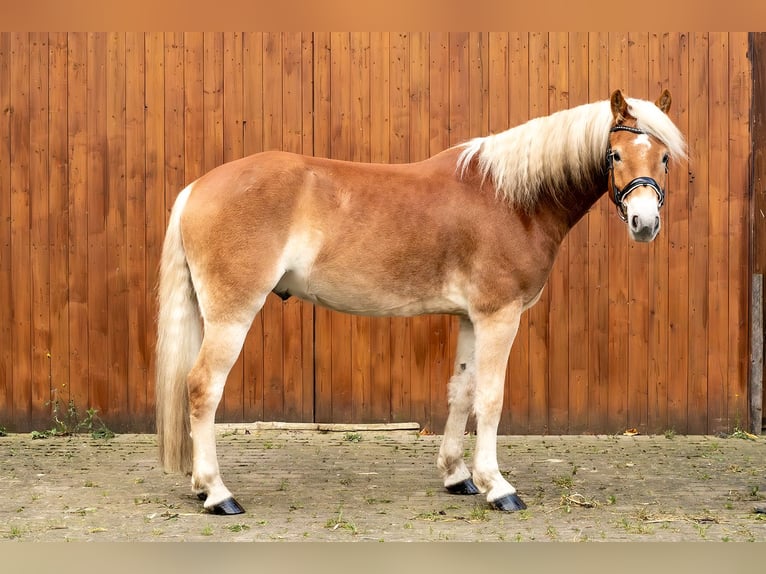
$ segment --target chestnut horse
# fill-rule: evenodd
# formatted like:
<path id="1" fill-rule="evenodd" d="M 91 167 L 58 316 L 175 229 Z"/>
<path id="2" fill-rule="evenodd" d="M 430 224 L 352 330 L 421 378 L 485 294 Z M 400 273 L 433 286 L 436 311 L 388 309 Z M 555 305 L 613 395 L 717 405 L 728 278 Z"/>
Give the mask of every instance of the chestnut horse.
<path id="1" fill-rule="evenodd" d="M 533 120 L 509 130 L 452 147 L 422 162 L 396 165 L 362 164 L 269 151 L 220 165 L 183 189 L 172 210 L 161 257 L 156 378 L 158 437 L 164 469 L 191 474 L 192 488 L 210 513 L 233 514 L 244 512 L 222 481 L 216 453 L 214 419 L 228 373 L 237 358 L 251 323 L 271 291 L 285 298 L 292 295 L 341 312 L 377 316 L 407 316 L 430 313 L 456 314 L 460 319 L 454 374 L 449 381 L 449 411 L 437 464 L 448 492 L 464 494 L 484 493 L 491 507 L 510 512 L 526 506 L 499 471 L 496 453 L 497 429 L 501 414 L 506 366 L 521 314 L 539 299 L 564 236 L 607 189 L 634 241 L 649 242 L 658 234 L 669 160 L 686 155 L 683 137 L 667 115 L 671 98 L 666 90 L 656 102 L 627 98 L 618 89 L 608 101 L 587 104 Z M 463 437 L 469 413 L 475 414 L 477 436 L 472 471 L 463 459 Z"/>

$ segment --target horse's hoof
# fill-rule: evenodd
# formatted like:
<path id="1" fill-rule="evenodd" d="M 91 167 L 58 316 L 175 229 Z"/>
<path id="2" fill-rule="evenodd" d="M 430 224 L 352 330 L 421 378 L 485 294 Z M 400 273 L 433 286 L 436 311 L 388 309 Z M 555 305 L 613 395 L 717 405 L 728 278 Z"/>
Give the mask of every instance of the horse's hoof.
<path id="1" fill-rule="evenodd" d="M 211 507 L 206 509 L 209 512 L 216 515 L 234 515 L 241 514 L 245 512 L 244 508 L 233 498 L 229 498 Z"/>
<path id="2" fill-rule="evenodd" d="M 474 483 L 471 478 L 469 478 L 461 482 L 447 486 L 446 487 L 447 491 L 451 494 L 466 495 L 472 495 L 479 494 L 479 490 Z"/>
<path id="3" fill-rule="evenodd" d="M 512 512 L 525 509 L 527 508 L 526 504 L 522 501 L 518 495 L 514 493 L 500 497 L 496 500 L 490 501 L 492 507 L 498 510 L 508 512 Z"/>
<path id="4" fill-rule="evenodd" d="M 207 498 L 207 493 L 203 492 L 200 492 L 196 495 L 199 500 L 204 502 Z"/>

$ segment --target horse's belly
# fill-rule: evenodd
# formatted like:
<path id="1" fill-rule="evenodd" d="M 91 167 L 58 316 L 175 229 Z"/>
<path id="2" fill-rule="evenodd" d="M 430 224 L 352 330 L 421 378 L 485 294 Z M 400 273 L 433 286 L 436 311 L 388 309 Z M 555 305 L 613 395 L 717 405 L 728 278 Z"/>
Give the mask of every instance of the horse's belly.
<path id="1" fill-rule="evenodd" d="M 273 290 L 281 296 L 291 295 L 334 310 L 358 315 L 375 316 L 409 316 L 440 313 L 451 314 L 461 314 L 466 312 L 466 305 L 459 293 L 449 288 L 441 289 L 437 292 L 431 293 L 424 292 L 416 296 L 400 293 L 380 285 L 362 285 L 359 277 L 349 277 L 348 281 L 337 283 L 315 278 L 308 278 L 297 273 L 288 271 Z"/>

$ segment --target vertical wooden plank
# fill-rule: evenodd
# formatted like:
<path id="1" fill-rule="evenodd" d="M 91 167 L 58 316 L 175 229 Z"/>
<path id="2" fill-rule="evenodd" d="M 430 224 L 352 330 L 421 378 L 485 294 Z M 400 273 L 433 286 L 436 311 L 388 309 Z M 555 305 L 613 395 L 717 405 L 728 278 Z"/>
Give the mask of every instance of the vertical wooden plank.
<path id="1" fill-rule="evenodd" d="M 648 268 L 649 304 L 647 417 L 647 430 L 651 433 L 661 433 L 668 429 L 668 359 L 669 332 L 667 319 L 669 310 L 669 234 L 667 228 L 667 206 L 661 214 L 663 228 L 650 247 Z M 656 99 L 668 85 L 669 79 L 668 59 L 669 41 L 669 33 L 651 33 L 649 37 L 649 98 Z M 670 192 L 667 179 L 665 183 L 666 192 Z"/>
<path id="2" fill-rule="evenodd" d="M 688 399 L 689 361 L 688 349 L 689 341 L 689 260 L 688 245 L 690 200 L 688 192 L 689 174 L 689 163 L 685 160 L 673 165 L 670 171 L 665 210 L 665 226 L 669 241 L 668 265 L 669 283 L 673 288 L 669 291 L 668 304 L 668 321 L 669 325 L 668 354 L 671 358 L 668 369 L 668 428 L 684 434 L 688 431 L 687 410 Z M 673 100 L 670 115 L 675 124 L 688 139 L 689 103 L 688 93 L 689 41 L 687 33 L 672 33 L 669 38 L 669 87 Z"/>
<path id="3" fill-rule="evenodd" d="M 624 431 L 628 423 L 627 403 L 628 381 L 627 362 L 629 350 L 628 339 L 629 307 L 628 260 L 628 239 L 624 223 L 612 213 L 608 223 L 609 259 L 608 287 L 609 299 L 609 354 L 608 429 L 611 433 Z M 626 89 L 628 72 L 628 39 L 626 35 L 615 33 L 609 33 L 609 82 L 613 89 Z"/>
<path id="4" fill-rule="evenodd" d="M 166 210 L 165 193 L 165 108 L 164 103 L 165 81 L 165 39 L 163 33 L 149 33 L 145 38 L 145 64 L 146 84 L 145 107 L 146 135 L 145 167 L 146 181 L 146 202 L 145 206 L 146 228 L 146 275 L 147 287 L 153 290 L 157 283 L 157 275 L 165 230 L 165 214 Z M 147 321 L 147 338 L 151 345 L 150 360 L 150 380 L 154 381 L 154 363 L 156 356 L 153 351 L 157 335 L 155 318 L 157 314 L 156 297 L 151 296 L 148 315 L 153 320 Z M 153 409 L 155 402 L 154 383 L 147 386 L 147 404 Z"/>
<path id="5" fill-rule="evenodd" d="M 36 427 L 49 422 L 51 392 L 50 363 L 50 315 L 49 184 L 49 108 L 49 54 L 47 33 L 31 33 L 30 40 L 29 115 L 30 147 L 29 191 L 30 195 L 30 261 L 32 290 L 31 323 L 32 340 L 31 387 L 31 416 L 29 422 Z"/>
<path id="6" fill-rule="evenodd" d="M 508 392 L 510 404 L 509 425 L 507 432 L 514 434 L 523 434 L 528 432 L 530 421 L 530 400 L 532 392 L 531 382 L 533 375 L 530 366 L 531 357 L 530 338 L 530 322 L 531 310 L 522 315 L 517 335 L 510 354 L 508 378 L 510 386 Z M 508 128 L 522 124 L 529 119 L 530 99 L 530 56 L 529 35 L 525 33 L 510 33 L 508 42 L 509 46 L 508 79 Z M 502 131 L 502 126 L 498 125 L 496 131 Z"/>
<path id="7" fill-rule="evenodd" d="M 88 257 L 88 188 L 87 75 L 87 38 L 85 34 L 71 33 L 68 40 L 68 161 L 69 201 L 68 205 L 69 251 L 69 338 L 70 368 L 69 389 L 57 388 L 57 398 L 65 403 L 70 399 L 77 405 L 88 405 L 88 285 L 87 281 Z"/>
<path id="8" fill-rule="evenodd" d="M 0 421 L 7 429 L 13 429 L 13 351 L 15 332 L 13 325 L 12 269 L 11 256 L 11 225 L 0 225 L 0 337 L 4 343 L 0 347 Z M 12 212 L 11 207 L 11 114 L 4 111 L 11 109 L 11 57 L 12 53 L 10 32 L 0 32 L 0 110 L 4 110 L 0 115 L 0 221 L 10 221 Z"/>
<path id="9" fill-rule="evenodd" d="M 126 153 L 126 39 L 124 33 L 109 33 L 106 39 L 106 60 L 109 64 L 106 70 L 107 113 L 106 138 L 108 194 L 106 199 L 107 293 L 108 318 L 107 325 L 107 377 L 109 389 L 108 402 L 108 420 L 118 428 L 126 428 L 128 407 L 128 352 L 129 348 L 127 258 L 126 232 L 127 220 Z"/>
<path id="10" fill-rule="evenodd" d="M 428 155 L 433 155 L 449 147 L 449 86 L 450 82 L 449 67 L 449 33 L 431 33 L 428 39 L 429 50 L 428 83 L 428 108 L 429 142 Z M 453 365 L 453 351 L 450 341 L 451 324 L 455 319 L 444 315 L 429 316 L 428 351 L 430 366 L 429 370 L 430 404 L 430 428 L 437 432 L 442 432 L 448 412 L 447 388 Z"/>
<path id="11" fill-rule="evenodd" d="M 263 309 L 264 355 L 264 418 L 281 420 L 284 415 L 283 373 L 284 357 L 282 344 L 284 335 L 283 325 L 282 302 L 275 295 L 269 295 Z M 282 39 L 279 33 L 265 33 L 263 37 L 263 86 L 264 90 L 263 109 L 263 146 L 264 150 L 283 149 L 283 64 Z"/>
<path id="12" fill-rule="evenodd" d="M 87 37 L 87 139 L 87 221 L 88 261 L 87 269 L 88 297 L 88 370 L 89 406 L 102 414 L 106 412 L 109 392 L 107 367 L 108 351 L 108 317 L 106 281 L 106 190 L 108 178 L 106 161 L 106 37 L 104 33 L 89 33 Z M 85 405 L 75 405 L 80 409 Z"/>
<path id="13" fill-rule="evenodd" d="M 184 48 L 183 86 L 184 100 L 184 167 L 185 183 L 191 183 L 205 173 L 204 156 L 204 87 L 203 83 L 204 75 L 204 38 L 203 33 L 193 32 L 186 32 L 184 36 L 183 44 Z"/>
<path id="14" fill-rule="evenodd" d="M 131 429 L 148 430 L 147 420 L 150 419 L 147 402 L 147 385 L 150 385 L 148 366 L 150 349 L 147 337 L 147 325 L 154 322 L 153 317 L 149 317 L 147 298 L 153 291 L 147 282 L 146 259 L 146 214 L 145 151 L 146 135 L 144 111 L 146 88 L 145 46 L 143 33 L 127 33 L 125 41 L 126 62 L 125 101 L 126 213 L 127 303 L 128 312 L 127 321 L 128 334 L 127 357 L 127 418 Z"/>
<path id="15" fill-rule="evenodd" d="M 569 319 L 569 266 L 570 240 L 566 236 L 561 245 L 548 281 L 550 302 L 548 333 L 549 351 L 548 430 L 555 434 L 566 433 L 568 427 L 569 385 L 569 364 L 568 341 Z M 568 38 L 566 33 L 549 33 L 548 78 L 549 113 L 569 109 Z"/>
<path id="16" fill-rule="evenodd" d="M 728 263 L 729 253 L 729 168 L 728 153 L 729 139 L 728 111 L 729 103 L 728 92 L 729 76 L 728 33 L 711 32 L 709 39 L 708 113 L 709 117 L 708 152 L 710 165 L 716 168 L 709 171 L 708 200 L 709 217 L 708 282 L 708 356 L 707 360 L 708 388 L 706 409 L 707 421 L 705 432 L 712 434 L 729 431 L 727 416 L 727 395 L 725 378 L 728 372 L 729 318 L 729 284 L 730 280 Z"/>
<path id="17" fill-rule="evenodd" d="M 303 365 L 301 351 L 304 324 L 303 317 L 302 302 L 296 298 L 292 298 L 282 304 L 284 325 L 283 344 L 284 354 L 283 381 L 284 421 L 300 421 L 303 410 L 304 393 L 303 378 Z M 303 118 L 302 96 L 302 46 L 300 33 L 284 33 L 282 43 L 283 59 L 283 150 L 302 154 L 303 148 L 302 122 Z"/>
<path id="18" fill-rule="evenodd" d="M 607 197 L 603 197 L 591 210 L 587 216 L 588 236 L 588 315 L 587 319 L 588 369 L 588 430 L 592 432 L 602 432 L 608 428 L 609 356 L 609 272 L 608 245 L 609 219 L 613 216 L 611 203 Z M 591 32 L 588 39 L 588 88 L 591 101 L 606 100 L 610 95 L 610 83 L 608 75 L 609 47 L 608 33 L 600 32 Z"/>
<path id="19" fill-rule="evenodd" d="M 649 271 L 648 258 L 650 246 L 630 240 L 628 244 L 628 312 L 627 387 L 627 427 L 636 428 L 643 433 L 647 432 L 648 387 L 647 389 L 648 363 L 649 309 L 648 305 L 649 295 Z M 628 34 L 628 50 L 629 72 L 626 85 L 629 96 L 648 99 L 648 34 L 643 32 Z M 656 289 L 656 285 L 651 288 Z"/>
<path id="20" fill-rule="evenodd" d="M 32 393 L 31 389 L 32 365 L 31 355 L 32 337 L 32 276 L 30 268 L 30 226 L 31 212 L 29 187 L 30 177 L 30 43 L 29 33 L 13 33 L 11 37 L 10 88 L 11 119 L 10 130 L 11 189 L 10 218 L 10 230 L 12 281 L 11 285 L 13 317 L 12 390 L 12 424 L 23 426 L 31 415 Z"/>
<path id="21" fill-rule="evenodd" d="M 302 33 L 301 38 L 301 73 L 302 153 L 308 155 L 314 155 L 314 108 L 313 89 L 314 77 L 313 73 L 314 41 L 313 33 Z M 301 301 L 302 333 L 301 349 L 302 357 L 302 406 L 300 414 L 302 421 L 314 422 L 315 389 L 314 366 L 314 306 Z"/>
<path id="22" fill-rule="evenodd" d="M 389 61 L 390 57 L 389 33 L 371 33 L 370 34 L 370 161 L 378 163 L 389 163 L 390 87 L 389 83 L 390 73 Z M 373 318 L 371 324 L 370 342 L 371 364 L 370 396 L 371 408 L 370 415 L 372 420 L 378 422 L 389 422 L 391 418 L 391 359 L 392 351 L 390 343 L 391 318 Z"/>
<path id="23" fill-rule="evenodd" d="M 569 260 L 561 263 L 568 265 L 568 327 L 567 331 L 568 361 L 568 420 L 567 433 L 582 433 L 588 429 L 589 363 L 588 344 L 588 337 L 582 335 L 588 333 L 589 301 L 588 264 L 588 248 L 589 214 L 570 231 L 568 238 L 569 248 Z M 588 81 L 584 81 L 589 75 L 589 50 L 588 33 L 570 33 L 568 40 L 568 78 L 569 108 L 588 103 L 589 99 Z"/>
<path id="24" fill-rule="evenodd" d="M 528 311 L 529 321 L 529 420 L 528 433 L 546 433 L 549 429 L 549 382 L 548 343 L 550 296 L 550 286 L 546 286 L 537 304 Z M 531 33 L 529 39 L 529 117 L 533 118 L 547 115 L 549 103 L 548 92 L 548 80 L 549 46 L 547 33 Z"/>
<path id="25" fill-rule="evenodd" d="M 692 33 L 690 37 L 689 94 L 690 113 L 689 126 L 689 140 L 692 170 L 689 187 L 690 206 L 689 227 L 689 386 L 688 404 L 689 433 L 700 434 L 707 431 L 708 363 L 708 327 L 707 316 L 709 295 L 707 291 L 709 274 L 708 266 L 709 230 L 709 155 L 709 72 L 708 33 Z"/>
<path id="26" fill-rule="evenodd" d="M 470 137 L 477 137 L 487 135 L 489 128 L 489 92 L 488 88 L 489 68 L 487 64 L 489 59 L 487 36 L 483 33 L 471 32 L 469 36 L 469 92 L 469 111 Z"/>
<path id="27" fill-rule="evenodd" d="M 242 122 L 244 94 L 242 60 L 243 53 L 242 34 L 235 32 L 223 33 L 220 40 L 221 60 L 215 64 L 221 75 L 219 82 L 221 93 L 222 117 L 218 114 L 222 124 L 220 131 L 222 138 L 222 162 L 227 162 L 244 157 L 244 148 Z M 226 420 L 230 422 L 243 422 L 245 389 L 244 366 L 244 353 L 240 352 L 237 360 L 233 366 L 227 380 L 222 401 Z"/>
<path id="28" fill-rule="evenodd" d="M 748 172 L 751 146 L 750 117 L 751 106 L 764 104 L 751 99 L 751 93 L 759 94 L 748 56 L 748 33 L 732 32 L 729 36 L 729 125 L 728 144 L 729 186 L 729 249 L 728 253 L 729 297 L 729 362 L 727 372 L 727 418 L 732 429 L 736 424 L 746 429 L 745 422 L 748 411 L 748 314 L 750 283 L 750 270 L 749 249 L 756 249 L 755 242 L 750 247 L 750 203 L 749 186 L 756 182 L 750 181 Z M 761 432 L 762 419 L 750 418 L 750 432 Z M 756 154 L 764 151 L 754 146 L 752 163 L 755 168 Z M 754 217 L 761 218 L 760 214 L 753 213 Z M 758 65 L 753 61 L 753 71 Z M 753 109 L 753 119 L 757 112 Z"/>
<path id="29" fill-rule="evenodd" d="M 430 144 L 429 79 L 429 49 L 428 34 L 421 32 L 414 32 L 409 34 L 410 115 L 409 138 L 409 161 L 419 161 L 429 157 Z M 425 316 L 411 318 L 411 339 L 412 343 L 411 358 L 411 420 L 418 422 L 425 428 L 433 429 L 431 417 L 430 391 L 429 318 Z"/>
<path id="30" fill-rule="evenodd" d="M 50 35 L 49 46 L 49 159 L 48 186 L 50 261 L 50 386 L 57 389 L 67 384 L 70 379 L 69 350 L 69 305 L 68 272 L 69 214 L 68 208 L 69 194 L 67 145 L 68 141 L 67 60 L 68 42 L 66 33 L 58 33 Z M 0 401 L 3 393 L 0 389 Z"/>
<path id="31" fill-rule="evenodd" d="M 350 160 L 370 162 L 370 33 L 351 33 L 350 38 L 350 70 L 349 83 L 351 107 L 349 111 L 352 130 Z M 367 422 L 371 420 L 371 398 L 372 390 L 370 385 L 372 356 L 371 355 L 371 321 L 370 317 L 352 316 L 351 321 L 351 385 L 352 421 Z"/>
<path id="32" fill-rule="evenodd" d="M 203 59 L 203 103 L 204 115 L 203 126 L 204 172 L 210 171 L 224 162 L 223 135 L 223 39 L 221 33 L 205 32 L 203 38 Z"/>
<path id="33" fill-rule="evenodd" d="M 188 47 L 183 34 L 168 34 L 165 38 L 165 75 L 164 94 L 165 108 L 164 121 L 165 165 L 163 166 L 165 179 L 165 205 L 162 232 L 163 239 L 175 198 L 185 186 L 201 175 L 204 170 L 204 144 L 202 140 L 203 122 L 202 46 L 202 37 L 194 36 Z M 192 62 L 191 69 L 187 68 L 188 61 Z"/>
<path id="34" fill-rule="evenodd" d="M 243 147 L 245 155 L 255 154 L 263 149 L 263 33 L 246 33 L 243 38 L 243 87 L 247 86 L 243 94 L 244 117 L 243 122 Z M 244 419 L 248 421 L 260 420 L 264 419 L 263 398 L 264 380 L 263 313 L 259 312 L 256 316 L 246 339 L 243 350 L 244 360 L 244 369 L 243 374 L 245 389 L 243 412 Z"/>
<path id="35" fill-rule="evenodd" d="M 350 118 L 351 96 L 348 79 L 351 74 L 350 37 L 349 33 L 333 33 L 331 37 L 331 145 L 332 159 L 351 160 L 351 133 L 353 129 Z M 331 313 L 332 337 L 332 413 L 333 421 L 347 421 L 352 419 L 352 388 L 351 384 L 352 368 L 349 350 L 352 346 L 351 335 L 351 319 L 349 315 L 341 313 Z"/>
<path id="36" fill-rule="evenodd" d="M 390 163 L 404 163 L 409 161 L 409 94 L 410 90 L 409 59 L 409 34 L 395 33 L 390 36 L 391 55 L 390 60 L 390 94 L 389 98 L 390 112 Z M 410 421 L 411 417 L 410 411 L 411 403 L 411 318 L 393 318 L 391 322 L 390 330 L 391 366 L 391 418 L 393 422 Z"/>
<path id="37" fill-rule="evenodd" d="M 330 107 L 331 89 L 331 38 L 329 33 L 316 33 L 315 38 L 314 81 L 315 122 L 314 154 L 320 157 L 331 157 L 331 111 Z M 319 305 L 315 309 L 315 377 L 316 381 L 315 414 L 316 420 L 320 422 L 332 421 L 332 347 L 331 312 Z"/>

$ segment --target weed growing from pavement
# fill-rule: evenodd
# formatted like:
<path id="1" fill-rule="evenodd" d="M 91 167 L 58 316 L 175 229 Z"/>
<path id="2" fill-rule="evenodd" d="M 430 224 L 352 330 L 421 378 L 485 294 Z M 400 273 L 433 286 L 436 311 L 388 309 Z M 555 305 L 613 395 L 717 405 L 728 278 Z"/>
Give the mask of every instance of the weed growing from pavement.
<path id="1" fill-rule="evenodd" d="M 52 417 L 53 427 L 40 431 L 32 431 L 31 435 L 32 439 L 45 439 L 51 437 L 71 436 L 76 434 L 87 433 L 93 438 L 109 439 L 114 437 L 115 433 L 107 427 L 97 414 L 97 410 L 92 408 L 86 410 L 83 419 L 73 399 L 69 399 L 64 407 L 56 394 L 56 390 L 54 389 L 54 399 L 48 403 L 52 408 Z"/>
<path id="2" fill-rule="evenodd" d="M 350 442 L 354 443 L 358 443 L 362 441 L 362 436 L 360 433 L 356 432 L 347 432 L 344 436 L 344 440 Z"/>
<path id="3" fill-rule="evenodd" d="M 343 516 L 342 508 L 339 508 L 337 517 L 332 517 L 326 522 L 325 527 L 334 530 L 341 528 L 350 531 L 354 536 L 357 532 L 356 526 L 352 523 L 344 519 Z"/>

